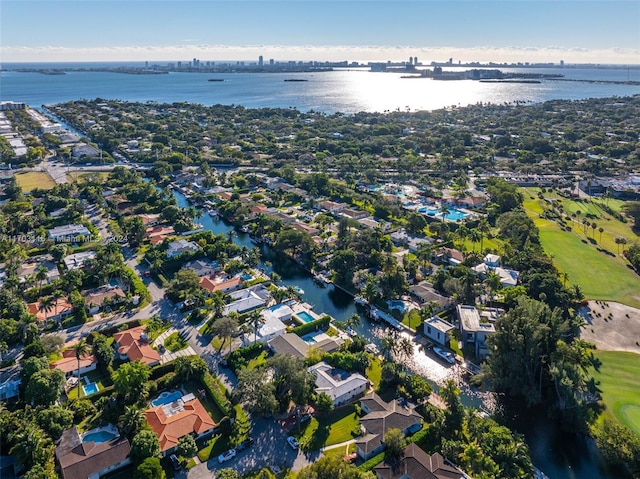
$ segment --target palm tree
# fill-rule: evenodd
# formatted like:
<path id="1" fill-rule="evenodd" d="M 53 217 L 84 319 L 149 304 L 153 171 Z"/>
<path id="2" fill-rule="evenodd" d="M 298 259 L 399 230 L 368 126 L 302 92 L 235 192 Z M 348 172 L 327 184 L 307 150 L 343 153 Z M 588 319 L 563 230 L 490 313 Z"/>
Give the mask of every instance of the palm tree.
<path id="1" fill-rule="evenodd" d="M 134 436 L 144 425 L 146 421 L 143 411 L 133 406 L 125 406 L 124 414 L 119 419 L 120 428 L 124 435 L 130 438 Z"/>
<path id="2" fill-rule="evenodd" d="M 382 355 L 388 360 L 391 360 L 393 354 L 397 352 L 398 344 L 398 339 L 395 333 L 392 333 L 382 338 L 380 343 Z"/>
<path id="3" fill-rule="evenodd" d="M 254 345 L 257 340 L 257 331 L 259 327 L 265 323 L 265 317 L 257 310 L 255 310 L 250 313 L 249 318 L 249 322 L 252 324 L 254 332 Z"/>
<path id="4" fill-rule="evenodd" d="M 44 321 L 45 325 L 46 325 L 48 317 L 48 313 L 52 310 L 54 306 L 53 299 L 51 296 L 48 296 L 40 299 L 40 303 L 38 307 L 39 311 L 43 311 L 45 316 Z"/>
<path id="5" fill-rule="evenodd" d="M 413 343 L 409 338 L 405 337 L 401 337 L 398 341 L 397 346 L 397 353 L 402 356 L 406 358 L 410 358 L 413 354 Z"/>
<path id="6" fill-rule="evenodd" d="M 43 282 L 47 279 L 48 275 L 48 271 L 46 267 L 42 265 L 39 265 L 34 274 L 35 275 L 35 279 L 39 282 L 39 297 L 41 297 L 42 293 L 42 286 Z"/>
<path id="7" fill-rule="evenodd" d="M 81 384 L 80 377 L 80 362 L 81 358 L 88 354 L 90 349 L 89 345 L 88 345 L 84 339 L 82 339 L 72 346 L 74 352 L 77 360 L 78 369 L 78 375 L 77 373 L 78 381 L 78 398 L 80 398 L 80 388 Z"/>
<path id="8" fill-rule="evenodd" d="M 63 292 L 60 290 L 54 290 L 54 291 L 51 296 L 52 296 L 52 300 L 54 304 L 55 311 L 55 315 L 57 318 L 58 314 L 58 306 L 59 298 L 60 300 L 63 296 Z"/>
<path id="9" fill-rule="evenodd" d="M 475 229 L 470 231 L 469 238 L 471 241 L 473 245 L 473 251 L 475 251 L 475 244 L 482 240 L 483 236 L 482 235 L 478 230 Z"/>
<path id="10" fill-rule="evenodd" d="M 490 229 L 489 224 L 486 218 L 482 218 L 479 222 L 477 228 L 481 235 L 480 238 L 481 245 L 480 246 L 480 253 L 482 254 L 484 250 L 483 245 L 484 240 L 485 236 L 489 233 Z"/>
<path id="11" fill-rule="evenodd" d="M 450 209 L 446 204 L 442 203 L 441 204 L 438 211 L 441 215 L 441 219 L 443 223 L 446 219 L 445 217 L 450 213 Z"/>
<path id="12" fill-rule="evenodd" d="M 36 463 L 44 463 L 50 456 L 52 452 L 50 439 L 46 437 L 41 429 L 33 426 L 28 426 L 15 434 L 14 446 L 8 452 L 14 456 L 19 464 L 28 469 Z"/>
<path id="13" fill-rule="evenodd" d="M 604 230 L 604 228 L 603 227 L 599 227 L 598 230 L 600 234 L 599 238 L 600 244 L 602 240 L 602 234 Z"/>
<path id="14" fill-rule="evenodd" d="M 594 237 L 595 235 L 595 230 L 596 230 L 598 226 L 596 222 L 592 222 L 594 223 L 591 223 L 592 233 L 592 238 L 595 239 Z"/>
<path id="15" fill-rule="evenodd" d="M 345 322 L 346 326 L 350 328 L 354 328 L 360 325 L 361 325 L 362 321 L 360 315 L 356 313 L 353 313 Z"/>
<path id="16" fill-rule="evenodd" d="M 566 284 L 568 280 L 569 276 L 567 272 L 565 271 L 564 271 L 560 273 L 560 277 L 562 278 L 563 282 L 563 286 L 566 287 Z"/>

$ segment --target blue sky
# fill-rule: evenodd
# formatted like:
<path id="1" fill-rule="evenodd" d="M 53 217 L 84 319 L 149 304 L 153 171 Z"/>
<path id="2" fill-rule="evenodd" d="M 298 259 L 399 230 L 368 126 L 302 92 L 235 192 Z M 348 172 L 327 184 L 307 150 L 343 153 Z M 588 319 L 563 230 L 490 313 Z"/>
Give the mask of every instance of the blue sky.
<path id="1" fill-rule="evenodd" d="M 195 57 L 212 60 L 255 59 L 259 53 L 280 59 L 359 60 L 403 59 L 411 53 L 426 61 L 446 59 L 452 56 L 463 61 L 554 61 L 606 63 L 640 63 L 640 1 L 543 0 L 534 2 L 514 0 L 492 1 L 399 1 L 309 0 L 275 1 L 105 0 L 48 1 L 2 0 L 0 10 L 0 50 L 2 61 L 177 60 Z"/>

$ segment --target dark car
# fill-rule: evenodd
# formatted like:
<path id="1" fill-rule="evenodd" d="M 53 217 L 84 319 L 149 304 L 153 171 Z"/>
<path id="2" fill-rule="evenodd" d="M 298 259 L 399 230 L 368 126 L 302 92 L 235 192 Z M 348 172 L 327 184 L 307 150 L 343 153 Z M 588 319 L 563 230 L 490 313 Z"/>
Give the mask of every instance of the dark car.
<path id="1" fill-rule="evenodd" d="M 253 438 L 249 437 L 246 439 L 237 446 L 236 449 L 237 451 L 241 451 L 249 447 L 253 444 L 254 441 Z"/>
<path id="2" fill-rule="evenodd" d="M 175 470 L 177 471 L 181 469 L 181 465 L 180 462 L 175 454 L 170 455 L 170 459 L 174 469 Z"/>

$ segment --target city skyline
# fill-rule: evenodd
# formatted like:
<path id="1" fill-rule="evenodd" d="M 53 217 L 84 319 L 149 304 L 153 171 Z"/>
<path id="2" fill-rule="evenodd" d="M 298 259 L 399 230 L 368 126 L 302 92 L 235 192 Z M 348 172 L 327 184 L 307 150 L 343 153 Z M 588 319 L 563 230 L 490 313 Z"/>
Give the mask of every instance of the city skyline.
<path id="1" fill-rule="evenodd" d="M 640 64 L 640 3 L 633 1 L 497 1 L 328 1 L 167 1 L 26 1 L 4 0 L 2 6 L 0 54 L 3 62 L 138 61 L 153 62 L 187 60 L 194 57 L 212 61 L 256 61 L 259 55 L 277 60 L 356 61 L 396 61 L 416 55 L 425 63 L 446 61 L 450 57 L 463 62 L 523 62 Z"/>

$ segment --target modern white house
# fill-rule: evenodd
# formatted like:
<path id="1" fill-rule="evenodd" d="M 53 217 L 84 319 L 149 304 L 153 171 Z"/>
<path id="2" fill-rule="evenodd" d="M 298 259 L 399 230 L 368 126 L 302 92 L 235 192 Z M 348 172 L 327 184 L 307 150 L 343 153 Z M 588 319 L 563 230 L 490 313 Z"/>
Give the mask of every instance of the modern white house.
<path id="1" fill-rule="evenodd" d="M 75 253 L 67 256 L 63 258 L 63 262 L 68 270 L 82 269 L 86 261 L 92 259 L 96 257 L 96 251 L 83 251 L 85 252 Z"/>
<path id="2" fill-rule="evenodd" d="M 437 316 L 433 316 L 426 320 L 423 325 L 423 329 L 425 336 L 441 345 L 448 346 L 450 339 L 450 332 L 455 329 L 454 325 Z"/>
<path id="3" fill-rule="evenodd" d="M 476 357 L 483 358 L 489 353 L 486 345 L 486 338 L 495 332 L 495 327 L 492 322 L 482 321 L 479 313 L 475 306 L 463 305 L 457 305 L 456 309 L 459 320 L 459 326 L 461 337 L 464 345 L 473 344 Z"/>
<path id="4" fill-rule="evenodd" d="M 167 258 L 172 258 L 184 253 L 189 252 L 193 252 L 197 251 L 199 247 L 194 243 L 190 241 L 184 239 L 180 239 L 173 242 L 169 244 L 166 254 Z"/>
<path id="5" fill-rule="evenodd" d="M 90 233 L 88 229 L 84 225 L 72 224 L 60 226 L 50 229 L 48 232 L 49 238 L 55 241 L 65 240 L 72 239 L 78 236 L 88 236 Z"/>
<path id="6" fill-rule="evenodd" d="M 323 361 L 308 368 L 308 371 L 314 374 L 316 378 L 315 383 L 316 387 L 314 391 L 318 394 L 324 393 L 328 395 L 332 398 L 334 406 L 338 406 L 346 403 L 364 393 L 369 389 L 370 385 L 368 379 L 358 373 L 350 373 L 333 367 Z"/>

